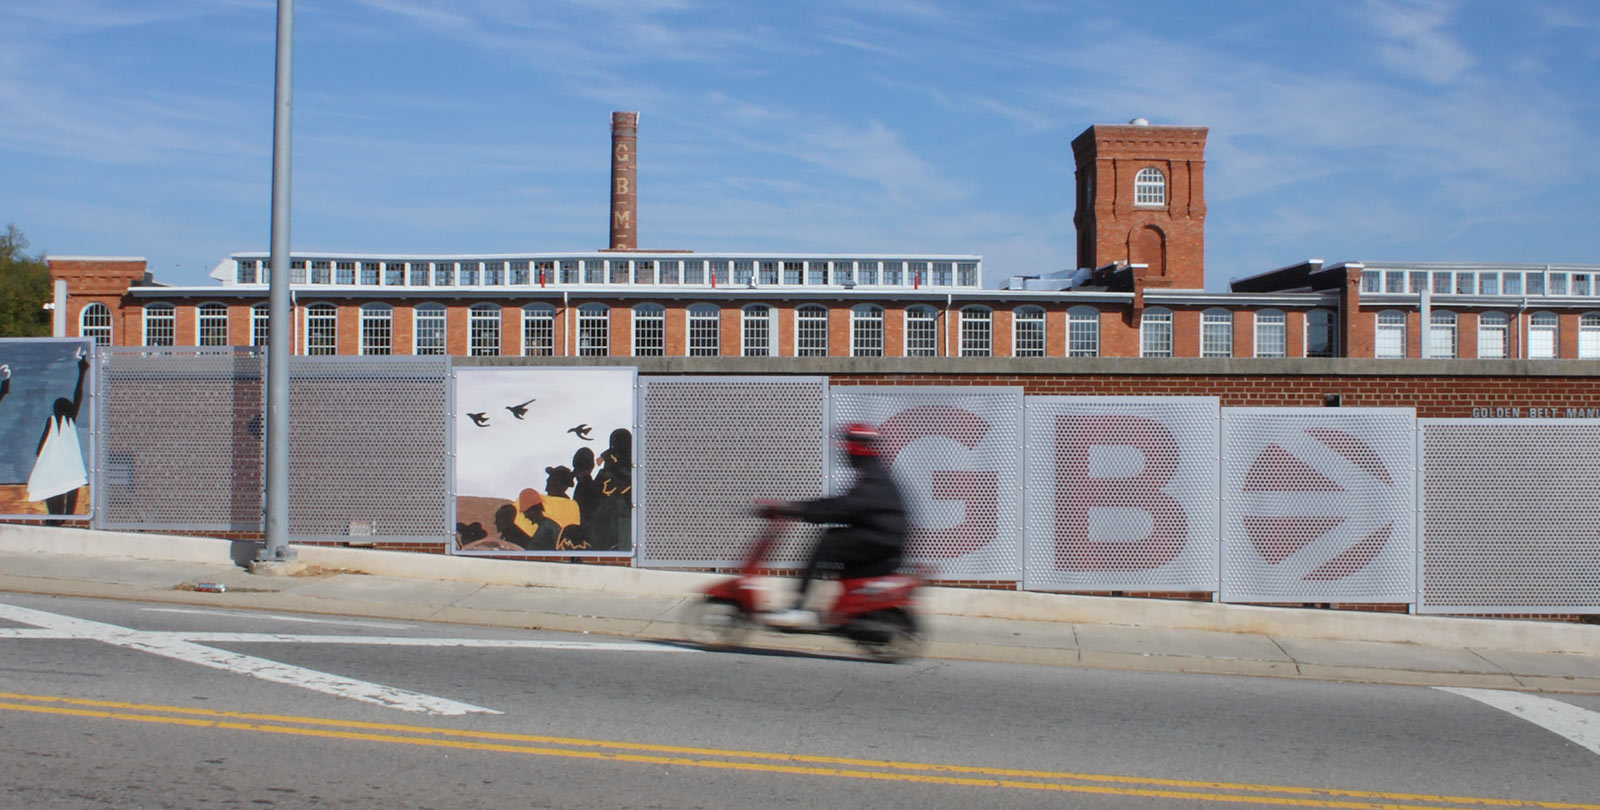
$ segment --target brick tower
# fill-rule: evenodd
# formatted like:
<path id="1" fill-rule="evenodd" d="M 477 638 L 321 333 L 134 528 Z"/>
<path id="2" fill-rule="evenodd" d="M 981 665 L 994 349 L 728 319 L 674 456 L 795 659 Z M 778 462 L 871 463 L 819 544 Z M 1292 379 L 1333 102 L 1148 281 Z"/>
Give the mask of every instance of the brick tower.
<path id="1" fill-rule="evenodd" d="M 1128 125 L 1093 125 L 1072 141 L 1076 167 L 1076 230 L 1079 267 L 1097 267 L 1118 261 L 1149 265 L 1146 276 L 1152 285 L 1184 289 L 1204 289 L 1204 151 L 1208 129 L 1203 127 L 1150 126 L 1145 119 L 1136 119 Z"/>
<path id="2" fill-rule="evenodd" d="M 612 175 L 610 250 L 632 251 L 637 249 L 637 134 L 638 112 L 612 112 Z"/>

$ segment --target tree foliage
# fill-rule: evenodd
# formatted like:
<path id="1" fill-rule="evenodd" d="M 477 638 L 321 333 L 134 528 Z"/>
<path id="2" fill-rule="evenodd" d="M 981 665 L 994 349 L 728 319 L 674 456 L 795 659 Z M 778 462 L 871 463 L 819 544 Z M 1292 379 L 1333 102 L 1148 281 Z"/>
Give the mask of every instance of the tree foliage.
<path id="1" fill-rule="evenodd" d="M 29 244 L 22 232 L 13 225 L 8 225 L 5 233 L 0 236 L 0 337 L 37 337 L 51 335 L 51 313 L 42 308 L 52 297 L 49 269 L 42 257 L 30 257 L 25 252 Z"/>

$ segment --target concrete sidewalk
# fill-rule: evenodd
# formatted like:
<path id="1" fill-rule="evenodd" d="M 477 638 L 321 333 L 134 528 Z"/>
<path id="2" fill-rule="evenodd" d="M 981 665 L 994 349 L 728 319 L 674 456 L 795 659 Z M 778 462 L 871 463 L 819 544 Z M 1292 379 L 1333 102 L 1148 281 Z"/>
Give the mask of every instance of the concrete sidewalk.
<path id="1" fill-rule="evenodd" d="M 930 587 L 921 601 L 929 631 L 925 657 L 1155 671 L 1256 675 L 1399 684 L 1439 685 L 1600 694 L 1600 625 L 1452 618 Z M 254 545 L 213 539 L 0 524 L 0 591 L 207 605 L 224 608 L 288 611 L 597 633 L 646 639 L 681 639 L 677 613 L 714 575 L 591 565 L 510 561 L 297 545 L 298 557 L 287 576 L 252 574 L 243 566 L 254 554 Z M 751 637 L 751 646 L 829 653 L 851 652 L 842 639 L 767 633 Z M 224 593 L 196 592 L 198 582 L 222 583 Z"/>

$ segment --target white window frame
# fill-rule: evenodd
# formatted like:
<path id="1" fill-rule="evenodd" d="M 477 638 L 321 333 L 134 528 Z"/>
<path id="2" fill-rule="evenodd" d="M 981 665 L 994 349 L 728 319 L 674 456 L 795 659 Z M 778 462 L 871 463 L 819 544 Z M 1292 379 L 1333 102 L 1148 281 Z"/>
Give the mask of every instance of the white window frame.
<path id="1" fill-rule="evenodd" d="M 1488 359 L 1507 358 L 1509 351 L 1509 331 L 1510 317 L 1507 313 L 1495 311 L 1485 311 L 1478 316 L 1478 357 Z"/>
<path id="2" fill-rule="evenodd" d="M 741 318 L 741 356 L 775 356 L 777 347 L 777 331 L 775 327 L 775 319 L 776 307 L 763 303 L 752 303 L 745 306 L 740 310 Z"/>
<path id="3" fill-rule="evenodd" d="M 1201 356 L 1205 358 L 1225 358 L 1234 356 L 1233 333 L 1233 311 L 1221 308 L 1211 308 L 1203 311 L 1201 315 Z"/>
<path id="4" fill-rule="evenodd" d="M 1172 310 L 1158 307 L 1147 307 L 1141 316 L 1140 357 L 1174 357 L 1174 337 L 1173 333 L 1174 317 Z"/>
<path id="5" fill-rule="evenodd" d="M 973 356 L 984 357 L 993 356 L 993 310 L 980 305 L 968 305 L 958 310 L 959 355 L 965 357 Z"/>
<path id="6" fill-rule="evenodd" d="M 251 306 L 251 346 L 262 347 L 268 346 L 270 342 L 271 320 L 269 303 L 259 303 Z"/>
<path id="7" fill-rule="evenodd" d="M 1257 310 L 1254 319 L 1254 356 L 1258 358 L 1287 358 L 1287 315 L 1281 310 L 1273 309 Z"/>
<path id="8" fill-rule="evenodd" d="M 370 302 L 360 306 L 359 315 L 361 344 L 359 350 L 360 354 L 366 356 L 380 356 L 393 354 L 393 306 L 377 302 Z"/>
<path id="9" fill-rule="evenodd" d="M 701 302 L 688 306 L 686 351 L 688 356 L 720 356 L 720 333 L 721 307 L 713 303 Z"/>
<path id="10" fill-rule="evenodd" d="M 413 307 L 413 355 L 443 355 L 448 353 L 448 318 L 446 306 L 435 303 L 421 303 Z M 436 334 L 436 345 L 432 338 Z"/>
<path id="11" fill-rule="evenodd" d="M 175 346 L 175 308 L 171 303 L 154 303 L 143 306 L 143 346 Z"/>
<path id="12" fill-rule="evenodd" d="M 309 356 L 331 356 L 338 354 L 338 309 L 335 304 L 324 302 L 317 302 L 306 306 L 304 352 Z"/>
<path id="13" fill-rule="evenodd" d="M 1013 314 L 1013 357 L 1044 357 L 1047 352 L 1046 327 L 1046 313 L 1042 307 L 1029 305 L 1016 308 Z"/>
<path id="14" fill-rule="evenodd" d="M 556 356 L 556 309 L 552 304 L 537 302 L 522 306 L 522 356 Z"/>
<path id="15" fill-rule="evenodd" d="M 610 352 L 610 309 L 605 303 L 589 302 L 578 307 L 577 321 L 578 343 L 578 356 L 608 356 Z"/>
<path id="16" fill-rule="evenodd" d="M 1529 314 L 1527 356 L 1531 359 L 1553 359 L 1559 356 L 1559 317 L 1554 312 L 1540 311 Z"/>
<path id="17" fill-rule="evenodd" d="M 850 351 L 852 357 L 880 357 L 885 355 L 885 310 L 876 304 L 859 304 L 851 308 L 851 342 Z"/>
<path id="18" fill-rule="evenodd" d="M 666 309 L 664 305 L 652 302 L 644 302 L 634 306 L 632 310 L 633 321 L 632 332 L 632 356 L 666 356 Z"/>
<path id="19" fill-rule="evenodd" d="M 939 356 L 939 347 L 938 311 L 927 305 L 912 305 L 905 310 L 905 356 Z"/>
<path id="20" fill-rule="evenodd" d="M 92 339 L 97 346 L 110 346 L 112 339 L 112 328 L 111 311 L 105 304 L 98 302 L 91 302 L 80 311 L 79 333 L 81 337 Z"/>
<path id="21" fill-rule="evenodd" d="M 1139 170 L 1134 179 L 1134 200 L 1136 206 L 1163 206 L 1167 203 L 1166 184 L 1166 175 L 1160 168 L 1149 166 Z"/>
<path id="22" fill-rule="evenodd" d="M 470 356 L 499 356 L 502 352 L 502 326 L 503 316 L 502 309 L 499 305 L 488 303 L 473 304 L 469 309 L 469 341 L 468 352 Z"/>
<path id="23" fill-rule="evenodd" d="M 1068 357 L 1098 357 L 1100 352 L 1100 310 L 1094 307 L 1081 305 L 1072 307 L 1067 311 L 1066 328 L 1066 353 Z"/>
<path id="24" fill-rule="evenodd" d="M 196 307 L 196 346 L 221 347 L 229 345 L 228 316 L 228 306 L 219 302 L 205 302 Z"/>
<path id="25" fill-rule="evenodd" d="M 795 350 L 796 356 L 828 356 L 830 349 L 829 311 L 827 307 L 819 304 L 805 304 L 795 309 L 796 325 L 795 335 L 796 345 Z"/>
<path id="26" fill-rule="evenodd" d="M 1600 312 L 1585 312 L 1580 315 L 1578 341 L 1578 357 L 1582 359 L 1593 359 L 1600 358 Z"/>
<path id="27" fill-rule="evenodd" d="M 1408 328 L 1408 314 L 1402 310 L 1385 310 L 1375 314 L 1376 323 L 1374 335 L 1374 356 L 1380 358 L 1403 358 L 1407 356 Z"/>
<path id="28" fill-rule="evenodd" d="M 1430 312 L 1428 358 L 1456 358 L 1458 353 L 1457 331 L 1458 321 L 1456 314 L 1452 311 L 1435 309 Z"/>

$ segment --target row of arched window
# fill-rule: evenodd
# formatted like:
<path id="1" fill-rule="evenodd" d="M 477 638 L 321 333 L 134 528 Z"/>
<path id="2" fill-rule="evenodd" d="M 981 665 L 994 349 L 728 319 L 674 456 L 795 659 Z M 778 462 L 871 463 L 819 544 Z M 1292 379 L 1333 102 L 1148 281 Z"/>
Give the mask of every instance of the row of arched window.
<path id="1" fill-rule="evenodd" d="M 667 353 L 666 306 L 654 302 L 634 305 L 632 335 L 613 336 L 610 304 L 593 302 L 577 307 L 572 340 L 578 356 L 608 356 L 614 353 L 661 357 Z M 737 353 L 748 357 L 786 354 L 778 344 L 777 308 L 759 302 L 741 307 L 738 335 L 723 336 L 722 306 L 699 302 L 688 307 L 684 352 L 690 356 L 721 356 L 725 340 L 737 340 Z M 995 352 L 993 308 L 971 304 L 952 313 L 957 323 L 952 355 L 989 356 Z M 852 356 L 884 356 L 887 352 L 884 307 L 861 303 L 850 309 L 849 344 L 842 353 Z M 900 350 L 903 356 L 940 356 L 940 311 L 927 304 L 905 308 Z M 480 303 L 468 309 L 468 354 L 500 356 L 508 346 L 500 304 Z M 554 356 L 558 350 L 555 306 L 535 302 L 521 308 L 521 355 Z M 793 356 L 828 356 L 831 352 L 828 308 L 818 303 L 796 307 Z M 304 307 L 303 342 L 306 355 L 338 354 L 338 307 L 331 303 L 314 303 Z M 1085 305 L 1067 310 L 1064 353 L 1068 357 L 1093 357 L 1101 355 L 1100 309 Z M 387 303 L 361 305 L 359 354 L 374 355 L 394 354 L 394 311 Z M 1046 309 L 1029 305 L 1012 309 L 1012 357 L 1046 356 Z M 444 305 L 428 303 L 413 307 L 412 354 L 446 354 L 446 311 Z M 1173 312 L 1153 306 L 1143 311 L 1139 355 L 1147 357 L 1174 357 Z M 1215 307 L 1201 314 L 1200 356 L 1234 357 L 1233 312 Z M 1287 317 L 1282 310 L 1255 311 L 1254 357 L 1287 357 Z M 1306 313 L 1305 356 L 1336 356 L 1334 312 L 1317 308 Z M 197 306 L 196 343 L 201 346 L 229 346 L 228 308 L 218 302 Z M 156 303 L 144 307 L 143 345 L 175 345 L 175 312 L 172 304 Z M 80 334 L 108 345 L 112 321 L 107 306 L 95 303 L 83 308 Z M 266 303 L 252 307 L 251 345 L 267 345 L 269 330 Z M 1389 313 L 1380 316 L 1380 351 L 1388 346 L 1385 330 Z"/>
<path id="2" fill-rule="evenodd" d="M 667 353 L 666 307 L 655 302 L 634 305 L 632 335 L 612 335 L 611 305 L 594 302 L 578 306 L 572 339 L 579 357 L 624 354 L 659 357 Z M 778 344 L 777 309 L 765 303 L 742 306 L 737 335 L 724 335 L 721 306 L 701 302 L 688 308 L 684 351 L 690 356 L 721 356 L 726 340 L 737 340 L 737 353 L 747 356 L 787 355 Z M 954 311 L 957 324 L 952 355 L 987 356 L 995 352 L 993 309 L 975 305 Z M 522 307 L 520 350 L 526 356 L 554 356 L 559 346 L 555 306 L 538 302 Z M 940 356 L 940 313 L 932 306 L 914 305 L 905 309 L 900 351 L 905 356 Z M 854 356 L 884 356 L 887 352 L 884 308 L 862 303 L 850 309 L 849 346 L 842 352 Z M 508 346 L 500 305 L 482 303 L 468 309 L 468 351 L 474 355 L 501 355 Z M 828 307 L 807 303 L 795 309 L 794 356 L 828 356 L 832 350 Z M 338 309 L 333 303 L 316 303 L 305 307 L 303 342 L 307 355 L 330 355 L 338 353 Z M 360 307 L 360 354 L 394 354 L 394 311 L 388 304 L 370 303 Z M 1066 313 L 1065 356 L 1092 357 L 1100 355 L 1100 309 L 1078 305 Z M 1012 357 L 1046 356 L 1045 309 L 1024 305 L 1013 310 Z M 420 304 L 413 309 L 413 354 L 446 354 L 446 310 L 441 304 Z M 1286 357 L 1289 345 L 1285 312 L 1268 308 L 1254 312 L 1253 357 Z M 1233 311 L 1215 307 L 1201 313 L 1200 357 L 1234 357 Z M 1143 312 L 1140 331 L 1140 356 L 1174 357 L 1173 312 L 1153 306 Z M 1512 319 L 1506 312 L 1486 311 L 1477 316 L 1477 358 L 1508 357 Z M 1375 357 L 1407 357 L 1408 311 L 1387 309 L 1376 315 Z M 1533 312 L 1528 316 L 1525 357 L 1555 358 L 1559 349 L 1559 318 L 1555 312 Z M 1305 357 L 1336 356 L 1336 324 L 1332 310 L 1313 309 L 1305 317 Z M 1432 309 L 1425 344 L 1428 357 L 1457 357 L 1459 346 L 1456 312 Z M 196 345 L 229 346 L 228 307 L 217 302 L 196 307 Z M 177 342 L 175 310 L 172 304 L 156 303 L 143 308 L 143 345 L 173 345 Z M 111 309 L 99 302 L 87 305 L 80 314 L 80 334 L 102 345 L 111 344 Z M 1600 359 L 1600 311 L 1579 317 L 1578 357 Z M 252 308 L 251 345 L 266 345 L 269 327 L 265 303 Z"/>

